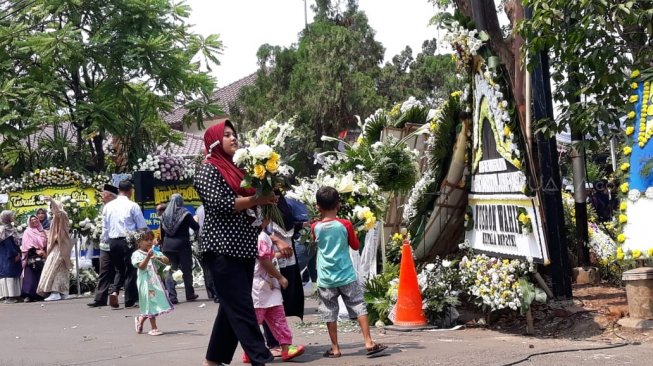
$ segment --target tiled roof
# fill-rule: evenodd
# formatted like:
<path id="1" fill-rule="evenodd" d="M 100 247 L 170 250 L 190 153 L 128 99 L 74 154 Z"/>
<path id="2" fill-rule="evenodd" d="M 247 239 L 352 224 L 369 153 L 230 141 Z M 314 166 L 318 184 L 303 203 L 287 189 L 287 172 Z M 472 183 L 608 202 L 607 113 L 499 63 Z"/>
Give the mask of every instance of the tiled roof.
<path id="1" fill-rule="evenodd" d="M 183 138 L 181 146 L 173 144 L 170 145 L 169 151 L 170 155 L 186 156 L 190 155 L 194 156 L 203 154 L 204 148 L 204 144 L 203 137 L 201 136 L 189 133 L 183 132 Z"/>
<path id="2" fill-rule="evenodd" d="M 169 149 L 170 155 L 199 155 L 203 154 L 204 145 L 202 136 L 197 135 L 185 132 L 182 132 L 182 145 L 170 144 Z M 42 129 L 28 137 L 33 149 L 37 149 L 40 143 L 44 139 L 48 139 L 54 137 L 54 127 L 50 125 L 44 125 Z M 62 123 L 59 127 L 58 131 L 65 136 L 68 141 L 76 141 L 76 133 L 73 126 L 69 123 Z M 106 152 L 112 148 L 112 139 L 109 134 L 105 139 L 103 145 Z"/>
<path id="3" fill-rule="evenodd" d="M 224 87 L 217 89 L 212 96 L 212 99 L 218 103 L 227 116 L 230 115 L 229 107 L 236 99 L 241 90 L 244 86 L 253 85 L 257 77 L 257 73 L 253 73 Z M 175 109 L 163 117 L 166 122 L 175 127 L 180 127 L 183 116 L 187 113 L 187 109 L 182 106 Z"/>

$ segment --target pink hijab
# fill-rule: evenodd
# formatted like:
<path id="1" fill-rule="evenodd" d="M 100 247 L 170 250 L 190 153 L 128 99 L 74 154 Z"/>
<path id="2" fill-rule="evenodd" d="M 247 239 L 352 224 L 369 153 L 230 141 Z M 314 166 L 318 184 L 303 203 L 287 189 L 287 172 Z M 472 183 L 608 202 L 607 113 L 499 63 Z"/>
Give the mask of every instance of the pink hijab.
<path id="1" fill-rule="evenodd" d="M 21 248 L 22 252 L 27 252 L 30 248 L 34 248 L 38 250 L 45 250 L 47 243 L 47 237 L 45 232 L 40 222 L 36 219 L 37 225 L 31 227 L 29 223 L 32 217 L 37 218 L 33 215 L 28 218 L 28 227 L 23 234 Z"/>

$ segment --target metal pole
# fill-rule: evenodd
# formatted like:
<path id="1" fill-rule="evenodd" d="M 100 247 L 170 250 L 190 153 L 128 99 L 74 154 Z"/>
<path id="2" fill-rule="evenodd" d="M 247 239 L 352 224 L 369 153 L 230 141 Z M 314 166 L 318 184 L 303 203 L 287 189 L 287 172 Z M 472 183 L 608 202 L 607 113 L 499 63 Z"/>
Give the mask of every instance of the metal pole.
<path id="1" fill-rule="evenodd" d="M 610 140 L 610 147 L 611 163 L 613 172 L 617 172 L 617 162 L 616 145 L 616 141 L 614 137 L 613 136 Z"/>
<path id="2" fill-rule="evenodd" d="M 304 4 L 305 26 L 305 32 L 307 29 L 307 0 L 304 0 Z"/>
<path id="3" fill-rule="evenodd" d="M 79 249 L 80 245 L 79 244 L 79 240 L 81 240 L 79 236 L 76 232 L 73 233 L 74 237 L 76 238 L 75 243 L 75 255 L 76 259 L 75 263 L 76 271 L 77 296 L 77 297 L 81 297 L 80 275 L 79 272 Z"/>

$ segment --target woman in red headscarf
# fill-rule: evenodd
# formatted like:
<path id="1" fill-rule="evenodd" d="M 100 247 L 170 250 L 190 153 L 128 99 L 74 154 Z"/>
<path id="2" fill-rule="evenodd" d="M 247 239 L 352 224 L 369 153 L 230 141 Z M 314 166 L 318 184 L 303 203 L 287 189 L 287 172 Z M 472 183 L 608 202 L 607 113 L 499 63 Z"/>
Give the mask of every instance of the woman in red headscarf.
<path id="1" fill-rule="evenodd" d="M 276 203 L 276 196 L 255 196 L 255 190 L 242 188 L 241 183 L 245 174 L 233 162 L 232 158 L 239 146 L 235 128 L 229 120 L 223 119 L 206 131 L 204 137 L 207 158 L 195 174 L 194 186 L 203 203 L 205 211 L 204 225 L 201 234 L 201 250 L 206 259 L 208 267 L 213 277 L 220 305 L 209 342 L 204 365 L 230 364 L 239 341 L 253 365 L 263 365 L 274 358 L 266 346 L 257 323 L 251 295 L 255 259 L 258 254 L 257 240 L 259 229 L 253 226 L 251 217 L 248 212 L 260 205 Z"/>

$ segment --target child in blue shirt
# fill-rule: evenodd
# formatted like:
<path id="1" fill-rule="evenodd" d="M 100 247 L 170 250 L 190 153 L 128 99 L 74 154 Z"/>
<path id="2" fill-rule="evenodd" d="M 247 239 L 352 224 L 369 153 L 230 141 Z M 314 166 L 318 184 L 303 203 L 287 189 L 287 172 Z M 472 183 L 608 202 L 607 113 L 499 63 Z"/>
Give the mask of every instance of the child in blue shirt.
<path id="1" fill-rule="evenodd" d="M 366 305 L 363 298 L 363 291 L 357 280 L 357 276 L 349 254 L 349 248 L 358 250 L 359 242 L 351 222 L 337 217 L 340 201 L 338 191 L 331 187 L 321 187 L 316 194 L 317 205 L 322 219 L 314 223 L 311 228 L 313 237 L 317 244 L 318 295 L 321 301 L 319 309 L 326 323 L 332 347 L 324 353 L 324 357 L 336 358 L 341 356 L 337 335 L 337 320 L 339 311 L 338 298 L 341 296 L 350 314 L 356 314 L 363 335 L 368 356 L 383 351 L 388 346 L 373 342 L 370 333 Z"/>

